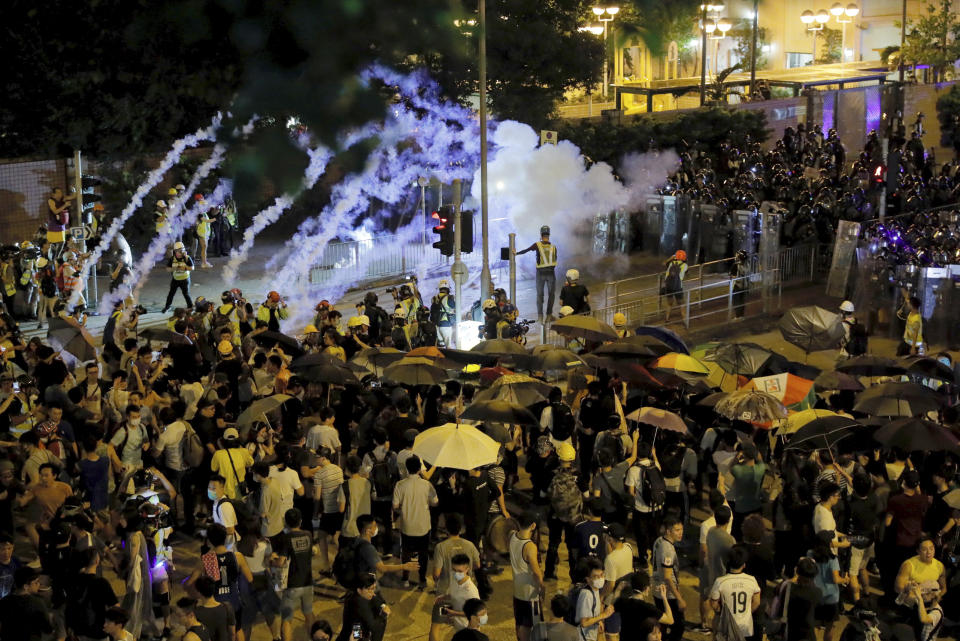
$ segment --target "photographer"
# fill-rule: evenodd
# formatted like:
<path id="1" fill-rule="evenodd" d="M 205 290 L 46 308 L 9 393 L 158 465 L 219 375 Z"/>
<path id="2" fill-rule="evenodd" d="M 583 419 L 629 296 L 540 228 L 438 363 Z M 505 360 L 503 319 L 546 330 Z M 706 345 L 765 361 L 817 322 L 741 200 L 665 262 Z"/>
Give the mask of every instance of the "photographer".
<path id="1" fill-rule="evenodd" d="M 485 299 L 482 304 L 482 308 L 484 315 L 483 323 L 481 327 L 481 338 L 488 340 L 498 338 L 498 326 L 502 319 L 500 310 L 496 303 L 493 299 Z"/>
<path id="2" fill-rule="evenodd" d="M 268 331 L 280 332 L 280 320 L 286 320 L 289 316 L 286 301 L 282 299 L 279 293 L 275 291 L 270 291 L 266 299 L 258 308 L 256 314 L 256 320 L 266 322 Z"/>
<path id="3" fill-rule="evenodd" d="M 453 329 L 455 321 L 455 299 L 450 294 L 450 289 L 449 282 L 445 279 L 440 281 L 438 288 L 438 294 L 432 298 L 430 309 L 430 320 L 437 328 L 442 339 L 443 345 L 448 347 L 452 346 L 453 334 Z"/>

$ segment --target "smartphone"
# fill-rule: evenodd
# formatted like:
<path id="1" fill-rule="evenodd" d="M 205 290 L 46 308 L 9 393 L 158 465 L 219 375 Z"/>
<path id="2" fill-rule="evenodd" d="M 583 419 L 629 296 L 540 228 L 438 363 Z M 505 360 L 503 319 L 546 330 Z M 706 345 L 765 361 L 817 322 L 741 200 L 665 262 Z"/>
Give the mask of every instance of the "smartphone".
<path id="1" fill-rule="evenodd" d="M 448 616 L 449 614 L 449 609 L 445 606 L 441 606 L 439 611 L 441 616 Z"/>

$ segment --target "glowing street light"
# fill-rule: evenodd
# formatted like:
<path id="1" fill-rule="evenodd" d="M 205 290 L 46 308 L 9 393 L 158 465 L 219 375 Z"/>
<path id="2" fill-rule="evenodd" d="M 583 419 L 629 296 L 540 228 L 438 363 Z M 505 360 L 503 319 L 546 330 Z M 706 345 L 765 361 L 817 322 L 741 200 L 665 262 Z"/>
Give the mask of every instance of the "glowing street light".
<path id="1" fill-rule="evenodd" d="M 607 49 L 608 42 L 607 35 L 607 24 L 613 21 L 620 10 L 619 6 L 613 5 L 599 5 L 592 8 L 593 13 L 601 23 L 602 28 L 598 31 L 594 25 L 594 23 L 587 27 L 580 29 L 598 35 L 603 35 L 604 52 L 603 73 L 602 96 L 606 97 L 608 94 L 608 72 Z"/>
<path id="2" fill-rule="evenodd" d="M 728 18 L 717 15 L 725 10 L 725 4 L 700 4 L 701 18 L 699 22 L 699 27 L 701 31 L 701 68 L 700 91 L 700 105 L 704 106 L 706 99 L 706 86 L 707 44 L 708 38 L 717 41 L 723 39 L 732 27 L 732 23 Z M 717 54 L 714 59 L 715 65 L 719 50 L 719 41 L 716 46 Z M 713 13 L 713 18 L 707 15 Z"/>

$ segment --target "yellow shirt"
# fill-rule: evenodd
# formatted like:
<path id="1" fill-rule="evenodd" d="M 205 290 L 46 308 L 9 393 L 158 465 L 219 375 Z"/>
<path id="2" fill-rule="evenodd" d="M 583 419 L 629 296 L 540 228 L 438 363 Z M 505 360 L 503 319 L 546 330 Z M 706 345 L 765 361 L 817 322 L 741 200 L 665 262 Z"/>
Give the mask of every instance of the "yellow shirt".
<path id="1" fill-rule="evenodd" d="M 918 556 L 913 556 L 906 561 L 910 569 L 910 580 L 922 584 L 926 582 L 938 582 L 940 576 L 944 573 L 945 569 L 943 563 L 937 559 L 933 559 L 931 563 L 927 564 L 923 563 Z"/>
<path id="2" fill-rule="evenodd" d="M 238 498 L 237 491 L 238 481 L 242 483 L 245 479 L 247 468 L 253 466 L 254 462 L 250 453 L 245 447 L 233 447 L 235 448 L 217 450 L 214 454 L 211 461 L 211 470 L 223 477 L 225 481 L 224 488 L 225 494 L 230 498 Z"/>
<path id="3" fill-rule="evenodd" d="M 903 340 L 910 346 L 923 344 L 922 327 L 922 318 L 919 312 L 912 312 L 907 316 L 906 324 L 903 336 Z"/>

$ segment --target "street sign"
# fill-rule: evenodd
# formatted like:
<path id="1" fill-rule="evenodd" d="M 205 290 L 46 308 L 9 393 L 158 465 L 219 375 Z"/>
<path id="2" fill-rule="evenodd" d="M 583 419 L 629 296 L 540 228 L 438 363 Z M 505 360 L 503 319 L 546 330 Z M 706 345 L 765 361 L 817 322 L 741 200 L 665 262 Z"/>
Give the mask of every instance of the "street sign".
<path id="1" fill-rule="evenodd" d="M 77 227 L 70 227 L 70 233 L 71 237 L 75 240 L 87 240 L 91 238 L 93 234 L 92 226 L 87 225 Z"/>
<path id="2" fill-rule="evenodd" d="M 461 261 L 455 261 L 451 267 L 451 277 L 456 281 L 460 283 L 464 282 L 468 275 L 468 267 Z"/>
<path id="3" fill-rule="evenodd" d="M 557 145 L 557 132 L 549 130 L 541 130 L 540 135 L 540 145 L 550 144 Z"/>

